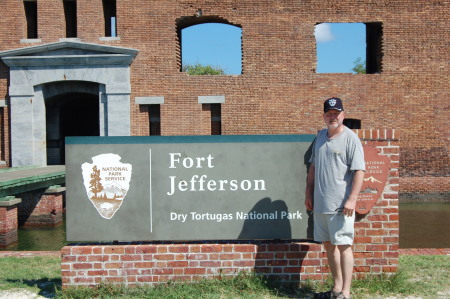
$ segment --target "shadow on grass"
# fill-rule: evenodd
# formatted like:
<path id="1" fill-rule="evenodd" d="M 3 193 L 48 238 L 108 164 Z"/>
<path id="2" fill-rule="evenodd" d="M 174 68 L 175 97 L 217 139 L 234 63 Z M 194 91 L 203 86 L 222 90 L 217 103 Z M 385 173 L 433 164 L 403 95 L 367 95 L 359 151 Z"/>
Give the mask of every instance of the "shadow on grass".
<path id="1" fill-rule="evenodd" d="M 310 298 L 314 295 L 312 284 L 304 284 L 300 288 L 298 284 L 279 284 L 267 281 L 264 277 L 251 274 L 240 274 L 235 277 L 220 277 L 210 280 L 203 280 L 193 283 L 180 283 L 171 281 L 153 287 L 149 286 L 140 286 L 128 287 L 121 285 L 114 285 L 106 283 L 102 283 L 94 287 L 89 288 L 85 287 L 75 287 L 57 291 L 57 298 L 118 298 L 122 297 L 131 298 L 140 298 L 157 299 L 161 298 L 170 299 L 192 299 L 227 298 Z"/>
<path id="2" fill-rule="evenodd" d="M 62 282 L 62 280 L 58 278 L 54 278 L 56 279 L 36 279 L 24 280 L 8 279 L 5 281 L 15 284 L 21 284 L 26 285 L 30 287 L 36 287 L 40 290 L 39 291 L 38 295 L 47 298 L 52 298 L 56 297 L 57 291 L 57 290 L 61 290 Z"/>

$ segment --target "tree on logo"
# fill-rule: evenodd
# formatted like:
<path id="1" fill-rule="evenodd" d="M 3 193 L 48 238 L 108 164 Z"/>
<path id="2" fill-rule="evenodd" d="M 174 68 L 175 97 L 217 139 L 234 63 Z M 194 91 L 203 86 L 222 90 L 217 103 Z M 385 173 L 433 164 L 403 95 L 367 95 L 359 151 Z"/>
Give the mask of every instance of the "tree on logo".
<path id="1" fill-rule="evenodd" d="M 97 194 L 103 190 L 103 187 L 101 183 L 100 172 L 100 171 L 95 164 L 92 170 L 90 184 L 90 189 L 94 194 L 94 198 L 97 198 Z"/>

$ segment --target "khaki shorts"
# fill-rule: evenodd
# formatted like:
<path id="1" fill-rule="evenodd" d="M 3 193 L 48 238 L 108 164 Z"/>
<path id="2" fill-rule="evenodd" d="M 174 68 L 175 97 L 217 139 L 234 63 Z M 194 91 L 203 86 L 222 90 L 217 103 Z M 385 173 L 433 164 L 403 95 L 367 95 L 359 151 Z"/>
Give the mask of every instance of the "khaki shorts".
<path id="1" fill-rule="evenodd" d="M 314 213 L 314 240 L 318 242 L 322 242 L 329 241 L 334 245 L 352 245 L 354 237 L 354 228 L 355 212 L 352 217 L 345 216 L 343 213 L 340 212 L 335 214 L 324 214 Z"/>

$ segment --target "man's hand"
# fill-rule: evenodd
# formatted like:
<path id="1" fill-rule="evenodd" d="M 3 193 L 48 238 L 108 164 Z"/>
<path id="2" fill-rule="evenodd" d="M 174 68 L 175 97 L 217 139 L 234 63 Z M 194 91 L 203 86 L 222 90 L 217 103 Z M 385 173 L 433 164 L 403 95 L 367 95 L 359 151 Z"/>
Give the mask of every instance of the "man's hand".
<path id="1" fill-rule="evenodd" d="M 311 197 L 312 196 L 306 196 L 305 201 L 305 205 L 307 210 L 313 210 L 313 203 Z"/>
<path id="2" fill-rule="evenodd" d="M 314 183 L 315 169 L 314 164 L 311 164 L 308 172 L 306 185 L 305 196 L 305 205 L 307 210 L 313 210 L 313 197 L 314 191 L 313 193 L 314 187 Z"/>
<path id="3" fill-rule="evenodd" d="M 343 213 L 345 215 L 351 217 L 355 211 L 356 208 L 357 198 L 360 192 L 362 185 L 365 172 L 362 170 L 357 170 L 354 175 L 352 185 L 352 189 L 350 194 L 344 206 Z"/>
<path id="4" fill-rule="evenodd" d="M 343 209 L 342 213 L 346 216 L 351 217 L 353 214 L 356 208 L 356 199 L 358 199 L 354 196 L 350 195 L 350 196 L 346 202 Z"/>

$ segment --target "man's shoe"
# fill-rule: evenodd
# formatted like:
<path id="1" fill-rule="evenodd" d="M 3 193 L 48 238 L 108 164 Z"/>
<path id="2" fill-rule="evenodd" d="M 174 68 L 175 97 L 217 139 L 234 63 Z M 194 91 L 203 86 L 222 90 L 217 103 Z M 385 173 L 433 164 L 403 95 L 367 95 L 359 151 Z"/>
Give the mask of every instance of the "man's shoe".
<path id="1" fill-rule="evenodd" d="M 339 292 L 333 291 L 335 290 L 329 290 L 331 291 L 315 293 L 314 295 L 314 299 L 337 299 L 340 294 L 341 296 L 341 293 Z"/>
<path id="2" fill-rule="evenodd" d="M 342 292 L 335 298 L 338 299 L 351 299 L 352 298 L 351 295 L 349 297 L 345 297 L 345 296 Z"/>

